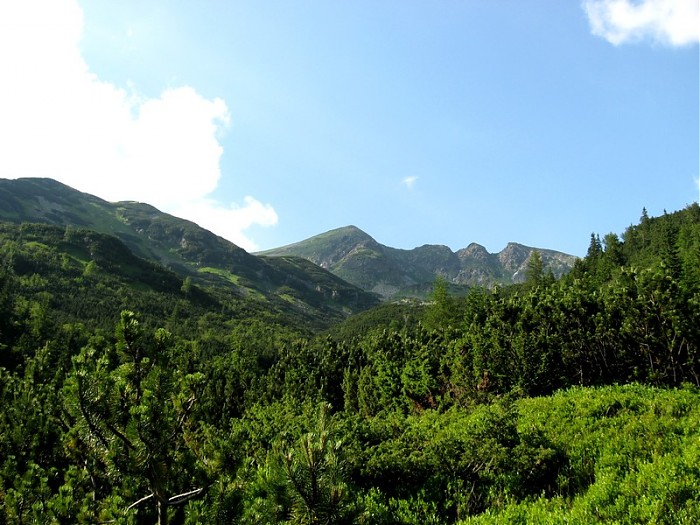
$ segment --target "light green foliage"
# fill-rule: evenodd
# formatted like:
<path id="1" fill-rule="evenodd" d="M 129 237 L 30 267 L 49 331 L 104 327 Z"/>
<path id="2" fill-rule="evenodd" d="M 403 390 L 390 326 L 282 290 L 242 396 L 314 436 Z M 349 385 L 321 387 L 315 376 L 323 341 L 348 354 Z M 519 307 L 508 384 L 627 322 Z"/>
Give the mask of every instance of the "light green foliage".
<path id="1" fill-rule="evenodd" d="M 658 524 L 696 523 L 700 518 L 700 508 L 697 497 L 700 481 L 700 394 L 694 387 L 671 391 L 638 386 L 604 388 L 599 390 L 575 389 L 546 398 L 524 400 L 519 403 L 521 412 L 519 427 L 536 427 L 566 452 L 569 467 L 559 476 L 559 494 L 553 498 L 540 497 L 533 501 L 511 504 L 499 511 L 492 509 L 483 515 L 462 521 L 466 524 L 515 523 L 611 523 L 622 524 L 651 523 Z"/>

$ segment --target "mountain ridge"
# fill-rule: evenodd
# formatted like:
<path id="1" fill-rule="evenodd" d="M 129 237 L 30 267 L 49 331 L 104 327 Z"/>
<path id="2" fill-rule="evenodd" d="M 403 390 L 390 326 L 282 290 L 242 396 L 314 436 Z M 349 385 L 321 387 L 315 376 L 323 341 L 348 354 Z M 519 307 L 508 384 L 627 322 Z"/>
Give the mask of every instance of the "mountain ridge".
<path id="1" fill-rule="evenodd" d="M 131 201 L 111 203 L 48 178 L 21 178 L 17 179 L 0 179 L 0 220 L 16 223 L 41 223 L 88 230 L 116 237 L 137 256 L 156 263 L 184 278 L 188 277 L 206 286 L 217 286 L 226 288 L 239 296 L 268 302 L 297 315 L 317 317 L 327 324 L 375 305 L 378 301 L 376 297 L 328 272 L 310 266 L 304 258 L 266 259 L 250 254 L 243 249 L 188 220 L 178 218 L 160 211 L 152 205 Z"/>
<path id="2" fill-rule="evenodd" d="M 372 294 L 385 300 L 402 297 L 426 297 L 437 275 L 445 278 L 457 293 L 473 286 L 495 286 L 522 282 L 531 254 L 537 250 L 542 257 L 544 269 L 559 277 L 571 269 L 577 257 L 552 250 L 535 248 L 512 242 L 499 252 L 490 253 L 475 241 L 455 252 L 445 245 L 427 244 L 408 250 L 383 245 L 355 225 L 344 226 L 289 245 L 252 254 L 190 221 L 164 213 L 149 204 L 132 201 L 109 202 L 47 178 L 22 178 L 12 180 L 0 178 L 0 221 L 45 223 L 89 229 L 117 237 L 137 255 L 157 263 L 183 276 L 232 288 L 242 295 L 256 294 L 281 296 L 302 310 L 323 297 L 329 307 L 346 315 L 373 304 Z M 316 264 L 328 274 L 318 272 L 305 262 Z"/>
<path id="3" fill-rule="evenodd" d="M 560 277 L 572 268 L 577 257 L 554 250 L 532 247 L 511 241 L 501 252 L 489 253 L 484 246 L 474 242 L 455 252 L 447 246 L 438 244 L 427 244 L 411 249 L 394 248 L 382 244 L 356 226 L 350 225 L 331 230 L 292 244 L 255 253 L 260 256 L 275 257 L 292 255 L 305 258 L 360 288 L 376 293 L 386 299 L 407 295 L 412 296 L 422 296 L 416 292 L 416 287 L 427 289 L 438 275 L 454 285 L 464 287 L 514 284 L 525 280 L 525 271 L 533 254 L 536 250 L 542 258 L 545 271 L 551 271 L 555 277 Z"/>

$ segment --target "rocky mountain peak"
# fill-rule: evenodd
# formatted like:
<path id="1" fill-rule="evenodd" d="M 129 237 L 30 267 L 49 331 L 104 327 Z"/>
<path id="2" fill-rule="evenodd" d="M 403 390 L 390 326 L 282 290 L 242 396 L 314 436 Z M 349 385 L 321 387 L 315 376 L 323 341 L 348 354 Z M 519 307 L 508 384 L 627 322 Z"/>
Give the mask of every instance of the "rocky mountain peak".
<path id="1" fill-rule="evenodd" d="M 511 241 L 502 251 L 497 254 L 499 261 L 507 271 L 517 271 L 529 258 L 534 249 Z"/>
<path id="2" fill-rule="evenodd" d="M 532 253 L 535 249 L 516 243 L 509 243 L 503 251 L 492 255 L 481 245 L 473 243 L 455 253 L 448 246 L 427 244 L 410 250 L 394 248 L 382 245 L 354 225 L 329 231 L 297 243 L 261 253 L 270 256 L 293 255 L 305 258 L 321 266 L 349 282 L 366 290 L 377 293 L 386 299 L 398 296 L 424 296 L 438 275 L 446 279 L 456 286 L 492 286 L 498 284 L 509 284 L 520 281 Z M 573 265 L 575 257 L 550 250 L 539 250 L 542 255 L 544 266 L 558 276 L 569 270 Z"/>
<path id="3" fill-rule="evenodd" d="M 471 259 L 479 260 L 484 261 L 489 259 L 492 255 L 482 245 L 472 242 L 465 248 L 458 250 L 456 254 L 460 260 Z"/>

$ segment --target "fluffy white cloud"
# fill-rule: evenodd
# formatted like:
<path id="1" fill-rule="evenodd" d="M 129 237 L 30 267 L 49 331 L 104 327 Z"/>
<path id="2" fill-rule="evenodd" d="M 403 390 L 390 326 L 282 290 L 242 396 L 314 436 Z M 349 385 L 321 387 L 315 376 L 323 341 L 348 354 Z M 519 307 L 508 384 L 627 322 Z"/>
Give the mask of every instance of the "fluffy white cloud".
<path id="1" fill-rule="evenodd" d="M 272 225 L 278 220 L 274 210 L 250 197 L 245 198 L 243 205 L 224 206 L 208 197 L 216 188 L 221 176 L 219 163 L 223 150 L 218 137 L 229 125 L 229 111 L 223 99 L 206 99 L 189 86 L 166 89 L 159 98 L 143 98 L 133 91 L 99 80 L 83 60 L 79 47 L 83 24 L 83 14 L 75 0 L 25 0 L 13 2 L 3 0 L 0 4 L 0 69 L 3 73 L 0 92 L 0 176 L 8 178 L 41 176 L 55 178 L 80 190 L 111 200 L 135 200 L 150 203 L 167 212 L 190 219 L 248 249 L 256 249 L 255 244 L 242 233 L 253 224 Z"/>
<path id="2" fill-rule="evenodd" d="M 672 46 L 681 46 L 696 43 L 700 40 L 700 3 L 696 0 L 644 0 L 634 2 L 630 0 L 584 0 L 583 7 L 587 14 L 593 34 L 604 38 L 615 45 L 642 40 L 648 38 Z"/>
<path id="3" fill-rule="evenodd" d="M 248 251 L 255 251 L 260 248 L 244 234 L 244 230 L 255 224 L 265 226 L 276 225 L 278 218 L 276 212 L 269 204 L 263 204 L 252 197 L 246 195 L 243 206 L 232 205 L 227 207 L 208 199 L 184 202 L 178 208 L 174 214 L 181 217 L 191 218 L 196 216 L 199 225 L 228 239 Z"/>

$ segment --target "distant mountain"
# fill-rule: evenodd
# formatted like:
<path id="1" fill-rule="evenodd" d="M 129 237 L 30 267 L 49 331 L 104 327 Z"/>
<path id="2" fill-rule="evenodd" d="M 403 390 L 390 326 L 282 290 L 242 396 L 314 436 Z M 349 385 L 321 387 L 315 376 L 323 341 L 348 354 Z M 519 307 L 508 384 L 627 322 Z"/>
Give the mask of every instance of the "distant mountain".
<path id="1" fill-rule="evenodd" d="M 530 247 L 511 242 L 500 252 L 491 255 L 483 246 L 473 243 L 455 253 L 450 248 L 440 245 L 426 245 L 409 250 L 398 249 L 384 246 L 355 226 L 348 226 L 324 233 L 294 244 L 258 253 L 268 259 L 281 256 L 295 256 L 305 258 L 362 289 L 376 293 L 386 299 L 399 296 L 424 297 L 437 276 L 441 276 L 456 287 L 489 286 L 522 282 L 532 253 L 538 250 L 543 261 L 545 270 L 559 277 L 571 270 L 577 258 L 557 251 Z"/>
<path id="2" fill-rule="evenodd" d="M 217 287 L 224 287 L 236 293 L 240 297 L 258 301 L 266 301 L 281 309 L 310 320 L 311 324 L 324 325 L 378 304 L 377 297 L 298 257 L 264 258 L 254 256 L 232 243 L 193 223 L 162 212 L 150 205 L 131 201 L 111 203 L 69 187 L 54 180 L 43 178 L 25 178 L 13 180 L 0 179 L 0 220 L 15 223 L 47 223 L 65 227 L 67 232 L 72 229 L 84 229 L 116 237 L 134 254 L 163 266 L 183 278 L 190 276 L 195 282 Z"/>

